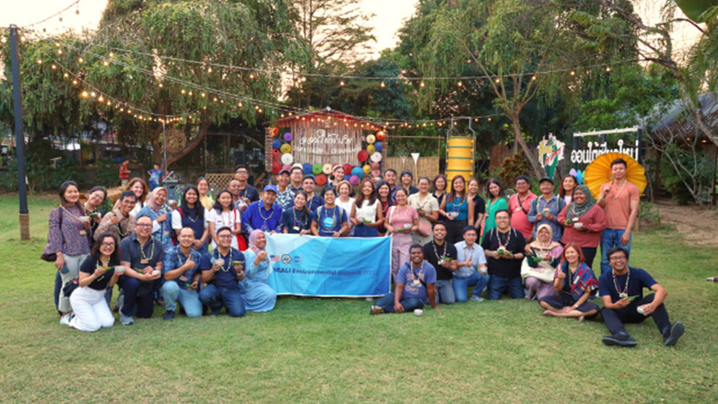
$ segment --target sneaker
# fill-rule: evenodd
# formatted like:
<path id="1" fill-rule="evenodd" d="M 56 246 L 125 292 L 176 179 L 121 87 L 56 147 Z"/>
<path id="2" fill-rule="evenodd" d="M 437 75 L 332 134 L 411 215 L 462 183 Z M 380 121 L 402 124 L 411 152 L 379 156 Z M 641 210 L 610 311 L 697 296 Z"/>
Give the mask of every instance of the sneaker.
<path id="1" fill-rule="evenodd" d="M 134 323 L 134 321 L 132 317 L 130 316 L 125 316 L 120 310 L 120 323 L 126 326 L 133 325 Z"/>
<path id="2" fill-rule="evenodd" d="M 69 327 L 71 317 L 70 313 L 67 314 L 62 316 L 60 322 L 61 325 L 68 325 Z"/>
<path id="3" fill-rule="evenodd" d="M 669 336 L 664 339 L 664 346 L 675 346 L 678 340 L 684 333 L 685 329 L 684 325 L 680 322 L 675 322 L 671 327 L 669 331 Z"/>
<path id="4" fill-rule="evenodd" d="M 615 335 L 602 337 L 602 341 L 605 345 L 610 346 L 635 347 L 638 344 L 635 340 L 626 334 L 619 334 Z"/>
<path id="5" fill-rule="evenodd" d="M 383 314 L 384 312 L 384 311 L 381 307 L 377 306 L 371 306 L 370 314 L 372 315 Z"/>
<path id="6" fill-rule="evenodd" d="M 164 316 L 163 315 L 163 320 L 169 320 L 174 319 L 175 315 L 175 311 L 171 310 L 168 310 Z"/>
<path id="7" fill-rule="evenodd" d="M 214 317 L 219 315 L 221 310 L 221 308 L 217 309 L 212 309 L 209 315 L 210 317 Z"/>
<path id="8" fill-rule="evenodd" d="M 483 302 L 485 299 L 475 295 L 472 295 L 470 299 L 471 300 L 477 302 Z"/>

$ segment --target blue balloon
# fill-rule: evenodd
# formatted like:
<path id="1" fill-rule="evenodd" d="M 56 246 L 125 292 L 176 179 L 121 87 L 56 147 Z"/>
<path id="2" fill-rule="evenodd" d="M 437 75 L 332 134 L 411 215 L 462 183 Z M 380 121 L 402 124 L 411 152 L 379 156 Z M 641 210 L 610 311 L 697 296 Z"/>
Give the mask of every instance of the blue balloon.
<path id="1" fill-rule="evenodd" d="M 302 167 L 304 174 L 311 174 L 312 172 L 313 167 L 312 164 L 308 163 L 304 163 Z"/>
<path id="2" fill-rule="evenodd" d="M 278 149 L 280 148 L 282 144 L 281 140 L 278 139 L 274 139 L 272 145 L 272 146 L 274 149 Z"/>
<path id="3" fill-rule="evenodd" d="M 360 167 L 354 167 L 352 170 L 351 174 L 352 176 L 356 176 L 360 178 L 364 176 L 364 172 L 362 168 Z"/>
<path id="4" fill-rule="evenodd" d="M 375 144 L 374 142 L 375 151 L 377 152 L 381 152 L 383 148 L 383 146 L 381 142 L 376 142 Z"/>
<path id="5" fill-rule="evenodd" d="M 576 177 L 578 181 L 579 185 L 582 184 L 583 184 L 583 172 L 580 170 L 578 170 L 576 174 Z"/>

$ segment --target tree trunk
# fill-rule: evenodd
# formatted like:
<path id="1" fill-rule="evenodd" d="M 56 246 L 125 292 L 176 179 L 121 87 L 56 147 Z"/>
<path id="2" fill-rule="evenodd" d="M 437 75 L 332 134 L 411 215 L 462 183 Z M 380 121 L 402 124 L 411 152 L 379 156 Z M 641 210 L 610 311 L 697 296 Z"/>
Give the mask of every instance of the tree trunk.
<path id="1" fill-rule="evenodd" d="M 515 137 L 515 141 L 520 145 L 526 157 L 531 164 L 535 174 L 536 178 L 540 179 L 544 175 L 543 170 L 538 163 L 538 162 L 533 156 L 527 144 L 523 138 L 520 129 L 519 112 L 514 113 L 510 114 L 510 118 L 513 124 Z"/>
<path id="2" fill-rule="evenodd" d="M 211 120 L 205 120 L 200 123 L 198 128 L 198 132 L 196 136 L 184 146 L 181 150 L 176 153 L 173 153 L 170 157 L 168 154 L 168 166 L 179 160 L 193 150 L 199 145 L 206 135 L 211 124 Z"/>

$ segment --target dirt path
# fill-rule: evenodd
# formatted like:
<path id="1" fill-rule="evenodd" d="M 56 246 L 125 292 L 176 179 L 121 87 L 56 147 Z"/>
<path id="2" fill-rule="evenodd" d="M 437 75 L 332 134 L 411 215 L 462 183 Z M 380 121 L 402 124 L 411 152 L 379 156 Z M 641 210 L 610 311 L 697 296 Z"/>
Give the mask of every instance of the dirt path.
<path id="1" fill-rule="evenodd" d="M 695 206 L 678 206 L 670 200 L 658 200 L 655 204 L 659 211 L 662 222 L 675 225 L 677 230 L 685 237 L 686 241 L 700 245 L 718 246 L 718 212 L 713 209 L 700 209 Z"/>

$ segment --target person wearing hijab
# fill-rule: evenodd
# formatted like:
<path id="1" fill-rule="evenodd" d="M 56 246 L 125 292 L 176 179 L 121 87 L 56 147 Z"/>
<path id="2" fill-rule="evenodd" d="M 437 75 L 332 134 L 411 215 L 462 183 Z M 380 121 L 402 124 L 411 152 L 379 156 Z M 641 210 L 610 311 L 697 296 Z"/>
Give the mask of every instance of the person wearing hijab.
<path id="1" fill-rule="evenodd" d="M 601 237 L 601 232 L 607 227 L 607 223 L 604 211 L 596 202 L 586 185 L 579 185 L 573 191 L 572 202 L 559 214 L 558 219 L 561 224 L 564 225 L 564 233 L 561 241 L 565 244 L 572 242 L 580 246 L 584 255 L 586 264 L 589 268 L 593 269 L 593 262 L 597 252 L 597 248 L 600 243 Z"/>
<path id="2" fill-rule="evenodd" d="M 554 290 L 553 283 L 544 281 L 535 276 L 531 273 L 538 274 L 541 270 L 549 275 L 552 281 L 556 266 L 560 263 L 563 251 L 561 244 L 552 240 L 553 234 L 552 227 L 548 224 L 542 224 L 538 226 L 536 239 L 526 246 L 526 255 L 525 262 L 531 270 L 521 272 L 525 279 L 525 285 L 528 291 L 527 299 L 536 301 L 546 296 L 552 295 L 558 293 Z"/>
<path id="3" fill-rule="evenodd" d="M 249 240 L 249 249 L 244 252 L 245 260 L 245 271 L 246 275 L 243 281 L 239 281 L 240 292 L 245 303 L 245 307 L 247 311 L 260 312 L 267 312 L 273 309 L 276 303 L 277 293 L 268 285 L 268 276 L 272 273 L 272 268 L 266 250 L 267 239 L 265 233 L 260 230 L 256 229 L 250 233 Z"/>
<path id="4" fill-rule="evenodd" d="M 167 190 L 163 187 L 156 187 L 151 193 L 146 202 L 146 204 L 140 211 L 138 216 L 143 215 L 149 216 L 153 221 L 153 228 L 152 236 L 160 241 L 165 251 L 167 251 L 175 245 L 172 240 L 171 217 L 171 209 L 165 203 L 167 196 Z"/>

